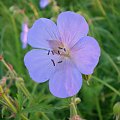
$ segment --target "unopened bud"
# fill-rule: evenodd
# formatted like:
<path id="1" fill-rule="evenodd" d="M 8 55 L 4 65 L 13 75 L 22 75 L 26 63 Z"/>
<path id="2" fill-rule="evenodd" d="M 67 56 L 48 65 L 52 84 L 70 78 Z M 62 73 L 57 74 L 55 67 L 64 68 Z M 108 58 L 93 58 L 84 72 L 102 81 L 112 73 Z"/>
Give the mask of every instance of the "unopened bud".
<path id="1" fill-rule="evenodd" d="M 2 57 L 4 56 L 0 55 L 0 61 L 4 58 Z"/>
<path id="2" fill-rule="evenodd" d="M 90 80 L 91 76 L 92 75 L 82 75 L 83 79 L 87 81 Z"/>
<path id="3" fill-rule="evenodd" d="M 118 102 L 114 105 L 113 110 L 114 115 L 120 115 L 120 102 Z"/>
<path id="4" fill-rule="evenodd" d="M 13 70 L 13 66 L 11 64 L 7 63 L 7 64 L 11 71 Z"/>
<path id="5" fill-rule="evenodd" d="M 0 80 L 0 85 L 4 86 L 6 83 L 6 79 L 7 81 L 6 77 L 3 77 L 1 81 Z"/>
<path id="6" fill-rule="evenodd" d="M 0 96 L 2 96 L 2 93 L 0 91 Z"/>
<path id="7" fill-rule="evenodd" d="M 81 102 L 81 99 L 77 97 L 76 99 L 75 97 L 75 104 L 77 104 Z"/>
<path id="8" fill-rule="evenodd" d="M 72 120 L 83 120 L 82 117 L 81 119 L 79 115 L 76 115 L 71 118 L 69 119 Z"/>

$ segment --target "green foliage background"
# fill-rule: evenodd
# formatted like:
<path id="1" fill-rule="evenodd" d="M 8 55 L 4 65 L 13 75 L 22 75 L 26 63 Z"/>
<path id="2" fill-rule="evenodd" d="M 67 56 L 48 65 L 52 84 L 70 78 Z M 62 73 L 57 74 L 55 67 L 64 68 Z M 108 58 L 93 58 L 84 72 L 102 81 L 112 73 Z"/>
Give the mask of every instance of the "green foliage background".
<path id="1" fill-rule="evenodd" d="M 44 9 L 39 8 L 39 0 L 0 0 L 0 52 L 4 57 L 6 61 L 13 65 L 14 68 L 18 75 L 24 79 L 25 84 L 27 88 L 30 92 L 33 99 L 27 99 L 19 89 L 18 90 L 14 81 L 9 91 L 9 95 L 19 103 L 20 103 L 21 107 L 18 114 L 16 114 L 16 120 L 20 120 L 21 119 L 19 115 L 22 112 L 28 115 L 30 120 L 47 120 L 46 116 L 51 120 L 69 120 L 69 110 L 70 98 L 66 99 L 60 99 L 55 97 L 50 94 L 48 87 L 48 82 L 42 84 L 38 84 L 31 80 L 26 69 L 24 65 L 23 60 L 25 53 L 31 49 L 30 45 L 23 51 L 22 46 L 20 39 L 21 26 L 25 18 L 28 17 L 29 27 L 31 27 L 34 21 L 38 18 L 43 17 L 50 18 L 55 21 L 59 13 L 63 11 L 73 11 L 81 14 L 85 17 L 89 24 L 89 35 L 97 39 L 101 47 L 101 54 L 100 61 L 93 74 L 89 82 L 89 86 L 85 80 L 82 88 L 77 96 L 81 98 L 81 102 L 78 106 L 78 112 L 81 117 L 87 120 L 114 120 L 113 108 L 114 104 L 120 100 L 120 0 L 56 0 L 57 4 L 59 8 L 59 12 L 55 11 L 55 7 L 52 3 Z M 4 111 L 1 103 L 0 120 L 7 120 L 11 113 L 10 111 L 4 108 Z M 6 75 L 7 70 L 0 61 L 0 79 Z M 10 11 L 10 7 L 16 6 L 17 12 L 14 11 Z M 24 14 L 18 12 L 20 10 L 25 10 Z M 12 120 L 15 118 L 10 118 L 8 119 Z"/>

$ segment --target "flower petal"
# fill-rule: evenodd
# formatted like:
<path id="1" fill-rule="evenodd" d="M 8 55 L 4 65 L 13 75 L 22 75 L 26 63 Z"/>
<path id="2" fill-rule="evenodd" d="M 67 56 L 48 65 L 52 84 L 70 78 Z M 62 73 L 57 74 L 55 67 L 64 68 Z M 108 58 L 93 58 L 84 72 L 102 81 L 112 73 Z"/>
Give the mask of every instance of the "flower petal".
<path id="1" fill-rule="evenodd" d="M 22 31 L 20 37 L 22 44 L 23 49 L 27 47 L 27 35 L 29 30 L 28 25 L 27 21 L 26 23 L 25 21 L 22 25 Z"/>
<path id="2" fill-rule="evenodd" d="M 44 8 L 50 3 L 49 0 L 40 0 L 40 7 L 43 8 Z"/>
<path id="3" fill-rule="evenodd" d="M 21 32 L 20 38 L 21 40 L 23 49 L 25 49 L 27 46 L 27 34 L 29 33 L 25 32 Z"/>
<path id="4" fill-rule="evenodd" d="M 92 74 L 96 65 L 97 65 L 99 60 L 100 54 L 100 48 L 98 43 L 94 38 L 87 36 L 79 40 L 79 42 L 73 47 L 71 51 L 72 51 L 71 54 L 73 60 L 76 64 L 76 65 L 82 74 Z"/>
<path id="5" fill-rule="evenodd" d="M 48 19 L 44 18 L 39 18 L 41 19 L 36 20 L 32 27 L 31 28 L 28 33 L 28 42 L 32 47 L 36 48 L 40 48 L 49 49 L 50 47 L 48 41 L 51 40 L 60 40 L 59 37 L 58 29 L 57 28 L 54 22 Z"/>
<path id="6" fill-rule="evenodd" d="M 64 61 L 57 66 L 54 74 L 50 79 L 49 82 L 49 88 L 52 94 L 57 97 L 64 98 L 72 96 L 76 94 L 77 94 L 80 89 L 82 85 L 82 77 L 80 72 L 79 71 L 70 60 L 66 60 Z"/>
<path id="7" fill-rule="evenodd" d="M 51 57 L 52 59 L 56 59 L 58 58 L 55 54 L 54 56 L 52 55 L 48 55 L 48 51 L 46 50 L 39 50 L 35 49 L 33 50 L 32 50 L 25 55 L 24 60 L 25 65 L 27 68 L 29 72 L 31 78 L 35 81 L 39 83 L 47 81 L 50 77 L 54 71 L 55 69 L 55 65 L 54 67 L 52 60 L 51 62 Z"/>
<path id="8" fill-rule="evenodd" d="M 79 39 L 87 35 L 88 33 L 88 29 L 89 31 L 88 25 L 86 21 L 83 16 L 80 15 L 73 12 L 68 11 L 66 12 L 62 12 L 58 17 L 57 24 L 61 37 L 61 39 L 64 43 L 68 45 L 68 47 L 72 47 L 75 43 L 79 41 Z"/>
<path id="9" fill-rule="evenodd" d="M 24 32 L 28 32 L 29 30 L 27 21 L 26 23 L 25 21 L 22 25 L 22 31 Z"/>

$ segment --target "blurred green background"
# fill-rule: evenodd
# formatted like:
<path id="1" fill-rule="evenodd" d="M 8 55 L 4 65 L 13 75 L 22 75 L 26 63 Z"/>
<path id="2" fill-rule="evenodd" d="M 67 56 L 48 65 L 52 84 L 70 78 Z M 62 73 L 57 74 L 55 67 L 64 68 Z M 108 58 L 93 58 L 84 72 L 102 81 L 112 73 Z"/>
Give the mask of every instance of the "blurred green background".
<path id="1" fill-rule="evenodd" d="M 85 79 L 83 86 L 78 95 L 81 99 L 81 103 L 78 106 L 78 112 L 81 117 L 87 120 L 111 120 L 115 119 L 113 112 L 113 107 L 116 102 L 120 101 L 120 0 L 56 0 L 57 6 L 53 3 L 50 3 L 45 9 L 41 9 L 39 5 L 39 0 L 0 0 L 0 54 L 2 54 L 7 62 L 13 65 L 14 68 L 20 77 L 23 77 L 26 86 L 29 91 L 34 98 L 32 102 L 32 108 L 25 96 L 21 95 L 25 101 L 23 107 L 28 115 L 30 120 L 44 120 L 45 118 L 40 113 L 42 112 L 46 114 L 50 120 L 69 120 L 69 107 L 70 99 L 60 99 L 55 97 L 50 94 L 48 87 L 48 82 L 41 84 L 37 84 L 31 80 L 26 69 L 24 65 L 23 60 L 25 53 L 31 49 L 30 45 L 26 49 L 22 49 L 22 45 L 20 40 L 21 26 L 23 22 L 24 22 L 26 18 L 28 19 L 29 27 L 31 27 L 35 20 L 41 17 L 49 18 L 56 21 L 58 14 L 63 11 L 73 11 L 80 14 L 84 16 L 89 24 L 89 35 L 97 39 L 101 47 L 101 55 L 99 63 L 96 68 L 94 73 L 91 78 L 88 85 Z M 17 89 L 13 81 L 13 83 L 9 92 L 10 96 L 14 99 L 20 94 Z M 0 120 L 7 120 L 11 114 L 9 110 L 5 110 L 4 114 L 2 119 L 2 106 L 1 104 Z M 0 79 L 6 75 L 7 70 L 0 61 Z M 8 119 L 12 120 L 15 118 L 10 118 Z M 20 119 L 19 117 L 16 119 Z"/>

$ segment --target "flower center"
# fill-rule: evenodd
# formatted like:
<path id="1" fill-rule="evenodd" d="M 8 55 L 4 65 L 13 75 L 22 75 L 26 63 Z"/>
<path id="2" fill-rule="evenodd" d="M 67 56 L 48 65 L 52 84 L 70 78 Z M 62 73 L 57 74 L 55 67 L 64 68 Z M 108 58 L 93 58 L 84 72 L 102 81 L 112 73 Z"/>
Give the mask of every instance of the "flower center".
<path id="1" fill-rule="evenodd" d="M 70 51 L 64 47 L 60 47 L 62 46 L 58 47 L 58 49 L 57 50 L 53 50 L 55 53 L 63 57 L 70 57 Z"/>
<path id="2" fill-rule="evenodd" d="M 48 52 L 49 55 L 51 51 L 53 55 L 56 54 L 61 56 L 62 57 L 70 57 L 70 50 L 61 42 L 54 40 L 50 40 L 52 41 L 48 41 L 50 46 L 52 49 L 52 50 Z"/>
<path id="3" fill-rule="evenodd" d="M 57 65 L 55 64 L 62 63 L 65 57 L 66 59 L 66 57 L 69 58 L 70 56 L 70 51 L 67 46 L 66 46 L 60 41 L 55 40 L 51 40 L 49 41 L 48 41 L 50 46 L 52 49 L 53 50 L 49 50 L 47 54 L 50 55 L 50 54 L 55 55 L 56 54 L 60 56 L 60 60 L 58 61 L 54 60 L 54 58 L 51 59 L 51 61 L 54 67 L 55 66 Z"/>

